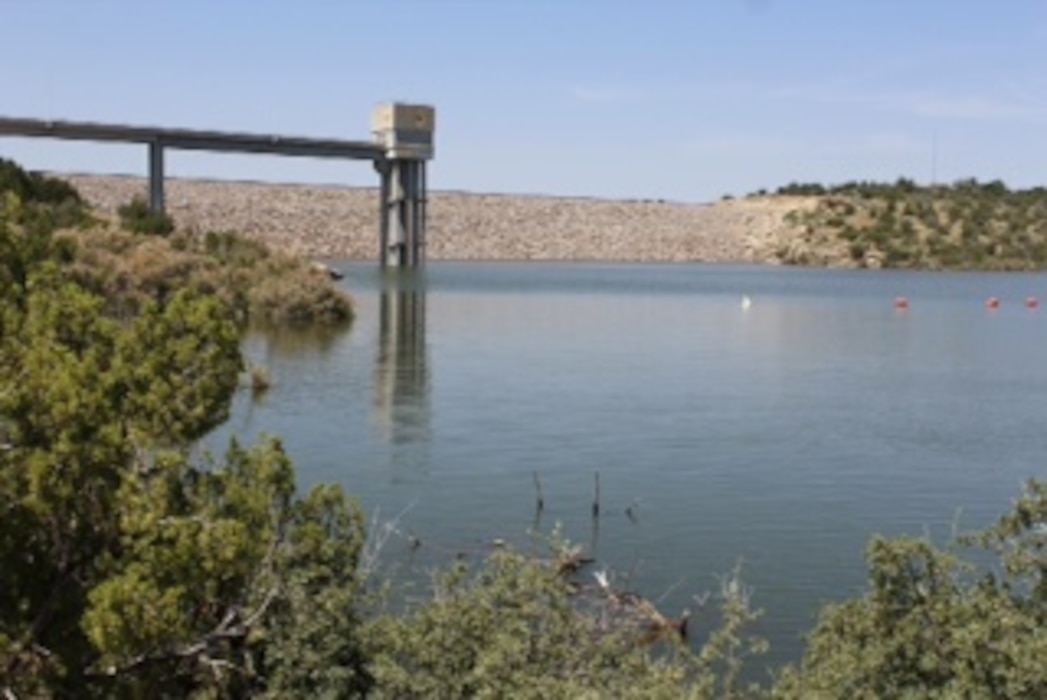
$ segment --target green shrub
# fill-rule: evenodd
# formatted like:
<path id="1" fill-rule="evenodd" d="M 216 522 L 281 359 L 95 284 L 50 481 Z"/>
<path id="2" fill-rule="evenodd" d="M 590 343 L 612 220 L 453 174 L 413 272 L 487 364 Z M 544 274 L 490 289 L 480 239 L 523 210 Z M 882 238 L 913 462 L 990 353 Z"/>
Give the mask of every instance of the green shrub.
<path id="1" fill-rule="evenodd" d="M 786 672 L 777 683 L 775 698 L 1047 698 L 1047 634 L 1043 634 L 1047 620 L 1047 484 L 1032 482 L 1010 512 L 986 533 L 958 539 L 953 550 L 974 545 L 1000 557 L 990 568 L 980 569 L 951 552 L 941 551 L 925 539 L 875 537 L 867 550 L 869 591 L 857 599 L 825 607 L 810 638 L 802 665 Z M 984 562 L 986 551 L 974 551 Z"/>
<path id="2" fill-rule="evenodd" d="M 58 205 L 64 203 L 83 204 L 82 199 L 76 189 L 67 182 L 25 170 L 15 162 L 0 157 L 0 193 L 11 192 L 27 203 L 32 202 Z"/>
<path id="3" fill-rule="evenodd" d="M 173 232 L 175 227 L 174 220 L 165 212 L 153 212 L 145 201 L 139 197 L 134 197 L 131 202 L 118 208 L 118 213 L 123 227 L 136 234 L 166 236 Z"/>
<path id="4" fill-rule="evenodd" d="M 564 575 L 562 549 L 552 561 L 545 562 L 504 549 L 496 551 L 475 570 L 460 563 L 439 576 L 433 598 L 400 615 L 382 615 L 368 625 L 364 635 L 374 681 L 373 698 L 487 697 L 526 698 L 737 698 L 755 696 L 757 690 L 745 686 L 740 678 L 745 659 L 765 652 L 764 641 L 746 634 L 746 628 L 760 616 L 749 608 L 750 591 L 739 583 L 737 570 L 720 581 L 718 627 L 707 632 L 697 652 L 693 652 L 679 635 L 678 622 L 664 619 L 651 603 L 631 593 L 616 592 L 604 572 L 597 577 Z"/>
<path id="5" fill-rule="evenodd" d="M 0 158 L 0 209 L 4 208 L 9 197 L 14 197 L 19 203 L 21 221 L 32 229 L 50 232 L 56 229 L 84 225 L 90 221 L 86 208 L 78 192 L 68 182 L 26 171 L 14 162 Z"/>
<path id="6" fill-rule="evenodd" d="M 305 268 L 276 271 L 273 266 L 264 266 L 255 276 L 251 287 L 247 293 L 250 317 L 257 322 L 277 324 L 293 324 L 319 321 L 328 324 L 338 324 L 350 321 L 353 317 L 353 310 L 348 298 L 332 285 L 328 279 Z"/>
<path id="7" fill-rule="evenodd" d="M 205 233 L 203 241 L 203 248 L 206 253 L 220 262 L 228 264 L 250 266 L 270 257 L 270 251 L 262 244 L 231 232 L 212 232 Z"/>
<path id="8" fill-rule="evenodd" d="M 162 301 L 178 290 L 187 288 L 219 297 L 240 321 L 267 324 L 308 324 L 341 325 L 353 319 L 353 309 L 350 299 L 325 276 L 315 273 L 302 261 L 270 251 L 260 244 L 230 233 L 209 234 L 201 238 L 180 234 L 162 238 L 136 235 L 125 231 L 107 230 L 67 234 L 77 245 L 79 252 L 67 269 L 71 277 L 106 300 L 110 312 L 118 316 L 135 313 L 149 300 Z"/>

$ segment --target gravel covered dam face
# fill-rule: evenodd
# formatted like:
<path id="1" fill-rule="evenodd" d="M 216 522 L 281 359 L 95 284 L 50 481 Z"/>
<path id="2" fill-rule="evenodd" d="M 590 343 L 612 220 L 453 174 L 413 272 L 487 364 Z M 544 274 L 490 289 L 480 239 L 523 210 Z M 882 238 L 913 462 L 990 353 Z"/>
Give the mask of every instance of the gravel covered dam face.
<path id="1" fill-rule="evenodd" d="M 565 197 L 477 194 L 438 191 L 430 193 L 426 257 L 431 260 L 538 260 L 571 261 L 777 263 L 777 251 L 803 234 L 799 228 L 784 221 L 787 213 L 810 205 L 802 198 L 750 198 L 707 204 L 688 204 L 656 201 L 622 201 Z M 166 185 L 167 209 L 180 227 L 201 231 L 235 231 L 303 258 L 378 259 L 378 196 L 375 188 L 361 188 L 169 179 Z M 109 215 L 136 196 L 147 196 L 147 182 L 143 177 L 63 175 L 94 207 Z"/>

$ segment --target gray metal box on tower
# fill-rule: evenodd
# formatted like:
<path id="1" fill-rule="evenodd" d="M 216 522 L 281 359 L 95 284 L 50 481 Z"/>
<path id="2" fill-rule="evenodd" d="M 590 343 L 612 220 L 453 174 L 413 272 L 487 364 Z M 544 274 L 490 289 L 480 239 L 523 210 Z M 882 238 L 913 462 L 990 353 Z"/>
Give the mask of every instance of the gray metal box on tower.
<path id="1" fill-rule="evenodd" d="M 387 157 L 393 159 L 413 159 L 424 160 L 431 159 L 434 154 L 433 136 L 435 127 L 435 109 L 430 106 L 393 103 L 378 106 L 373 112 L 372 129 L 376 142 L 385 148 Z"/>

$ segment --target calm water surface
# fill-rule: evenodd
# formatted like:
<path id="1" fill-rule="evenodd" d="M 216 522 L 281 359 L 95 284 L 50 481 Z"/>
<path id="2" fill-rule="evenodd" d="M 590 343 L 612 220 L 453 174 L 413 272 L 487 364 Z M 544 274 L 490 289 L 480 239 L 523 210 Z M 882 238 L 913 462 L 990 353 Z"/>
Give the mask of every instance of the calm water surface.
<path id="1" fill-rule="evenodd" d="M 1003 512 L 1029 476 L 1047 477 L 1047 316 L 1022 306 L 1026 296 L 1047 297 L 1047 275 L 896 273 L 698 265 L 650 265 L 433 263 L 413 277 L 384 275 L 372 264 L 334 263 L 348 273 L 343 285 L 357 300 L 358 318 L 350 332 L 332 336 L 251 336 L 248 355 L 269 368 L 276 385 L 260 402 L 239 396 L 231 421 L 212 440 L 269 433 L 281 435 L 299 466 L 303 484 L 339 481 L 382 521 L 400 514 L 399 531 L 420 536 L 424 546 L 412 553 L 405 538 L 390 538 L 385 559 L 408 577 L 460 552 L 483 552 L 495 536 L 524 543 L 535 524 L 534 471 L 540 474 L 546 502 L 539 529 L 561 523 L 566 536 L 593 549 L 600 560 L 674 615 L 740 561 L 766 615 L 759 628 L 773 643 L 768 665 L 795 658 L 818 605 L 860 592 L 864 582 L 863 549 L 872 533 L 948 535 L 952 529 L 981 527 Z M 594 525 L 589 513 L 595 470 L 601 473 L 601 519 Z M 907 313 L 892 308 L 899 294 L 912 301 Z M 983 306 L 990 295 L 1004 302 L 993 312 Z M 752 297 L 751 309 L 741 309 L 742 294 Z"/>

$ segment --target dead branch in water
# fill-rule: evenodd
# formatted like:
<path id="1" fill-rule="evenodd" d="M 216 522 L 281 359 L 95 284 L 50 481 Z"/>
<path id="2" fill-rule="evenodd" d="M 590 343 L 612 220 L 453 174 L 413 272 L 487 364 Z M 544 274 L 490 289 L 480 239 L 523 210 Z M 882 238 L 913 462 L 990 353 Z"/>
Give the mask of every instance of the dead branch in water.
<path id="1" fill-rule="evenodd" d="M 640 634 L 639 643 L 646 646 L 661 642 L 687 642 L 690 610 L 684 609 L 679 618 L 674 619 L 666 616 L 649 600 L 633 592 L 618 590 L 612 586 L 611 578 L 606 571 L 598 571 L 593 574 L 597 584 L 597 589 L 604 599 L 606 619 L 617 627 L 626 626 L 635 628 Z"/>

